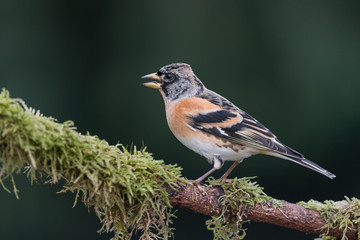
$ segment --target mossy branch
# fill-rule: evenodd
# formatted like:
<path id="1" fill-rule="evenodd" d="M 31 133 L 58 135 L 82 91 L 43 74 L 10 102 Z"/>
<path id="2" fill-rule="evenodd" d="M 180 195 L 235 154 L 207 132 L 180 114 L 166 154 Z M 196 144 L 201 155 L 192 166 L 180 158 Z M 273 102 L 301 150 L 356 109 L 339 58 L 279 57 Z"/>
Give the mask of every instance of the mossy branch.
<path id="1" fill-rule="evenodd" d="M 183 183 L 178 190 L 168 189 L 171 205 L 189 209 L 202 214 L 212 216 L 212 220 L 208 221 L 213 230 L 217 231 L 229 231 L 229 226 L 241 223 L 248 220 L 267 223 L 297 230 L 309 234 L 319 234 L 322 236 L 317 240 L 324 239 L 331 239 L 330 236 L 339 239 L 360 239 L 358 232 L 358 226 L 360 219 L 360 201 L 355 198 L 336 202 L 332 201 L 326 201 L 322 203 L 312 200 L 295 204 L 274 199 L 268 196 L 260 190 L 256 183 L 250 182 L 248 178 L 244 178 L 220 183 L 215 180 L 210 180 L 210 186 L 205 190 L 201 191 L 195 186 Z M 243 236 L 236 236 L 237 231 L 230 231 L 222 234 L 228 237 L 223 239 L 237 239 Z M 240 233 L 242 228 L 239 224 L 236 229 Z M 234 205 L 227 209 L 224 206 Z"/>
<path id="2" fill-rule="evenodd" d="M 214 239 L 242 239 L 246 234 L 241 225 L 248 220 L 264 222 L 295 229 L 308 233 L 323 234 L 345 239 L 357 239 L 358 225 L 360 218 L 360 205 L 358 199 L 347 199 L 341 202 L 326 201 L 324 204 L 313 201 L 306 203 L 293 204 L 268 197 L 259 186 L 249 178 L 245 178 L 219 182 L 211 179 L 208 185 L 201 186 L 202 190 L 194 186 L 181 177 L 181 169 L 174 165 L 165 165 L 161 160 L 156 160 L 144 149 L 127 149 L 120 145 L 113 146 L 95 136 L 81 134 L 76 131 L 72 122 L 58 123 L 52 118 L 46 117 L 26 106 L 22 100 L 10 98 L 8 91 L 3 90 L 0 94 L 0 183 L 5 190 L 11 192 L 3 181 L 10 179 L 14 193 L 18 198 L 18 193 L 13 176 L 24 169 L 32 181 L 36 181 L 44 175 L 49 179 L 45 182 L 57 183 L 61 178 L 65 183 L 62 192 L 70 191 L 76 193 L 75 202 L 80 198 L 87 207 L 93 208 L 103 224 L 101 231 L 114 232 L 114 239 L 130 239 L 137 231 L 142 239 L 167 239 L 172 236 L 171 217 L 173 217 L 172 206 L 187 208 L 212 217 L 207 223 L 208 228 L 214 232 Z"/>

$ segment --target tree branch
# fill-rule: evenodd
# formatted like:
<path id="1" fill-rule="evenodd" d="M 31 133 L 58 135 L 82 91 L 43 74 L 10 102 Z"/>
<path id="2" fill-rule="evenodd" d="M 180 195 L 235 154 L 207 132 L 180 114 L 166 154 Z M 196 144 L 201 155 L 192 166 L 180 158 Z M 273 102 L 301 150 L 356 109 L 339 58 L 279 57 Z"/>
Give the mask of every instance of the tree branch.
<path id="1" fill-rule="evenodd" d="M 83 135 L 76 131 L 72 122 L 59 123 L 26 106 L 22 100 L 10 98 L 9 91 L 3 90 L 0 94 L 0 184 L 6 191 L 11 192 L 5 185 L 4 180 L 10 179 L 13 186 L 13 193 L 18 194 L 12 174 L 20 172 L 24 167 L 32 180 L 36 180 L 38 175 L 45 175 L 49 182 L 56 183 L 62 178 L 65 183 L 62 192 L 70 191 L 76 193 L 75 202 L 78 198 L 89 208 L 93 208 L 103 224 L 101 231 L 114 232 L 114 239 L 130 239 L 135 231 L 141 232 L 140 239 L 168 239 L 172 234 L 170 225 L 173 212 L 169 210 L 172 205 L 214 217 L 206 223 L 213 229 L 216 239 L 240 239 L 239 232 L 245 232 L 241 227 L 243 220 L 250 220 L 269 223 L 298 230 L 306 233 L 325 234 L 344 239 L 357 239 L 357 231 L 360 220 L 360 200 L 353 198 L 338 202 L 330 201 L 323 203 L 312 201 L 302 204 L 306 207 L 277 200 L 267 196 L 259 186 L 249 178 L 244 178 L 220 182 L 210 179 L 210 186 L 192 186 L 181 175 L 181 169 L 174 165 L 167 165 L 163 162 L 155 159 L 144 149 L 139 151 L 134 148 L 129 150 L 118 145 L 111 145 L 95 136 Z"/>
<path id="2" fill-rule="evenodd" d="M 339 239 L 343 238 L 344 229 L 327 229 L 322 229 L 327 224 L 324 218 L 317 211 L 311 210 L 299 205 L 282 201 L 282 205 L 280 209 L 273 205 L 264 205 L 257 203 L 254 206 L 247 210 L 244 216 L 244 220 L 249 220 L 266 223 L 293 229 L 309 234 L 323 234 L 335 237 Z M 172 205 L 177 207 L 184 208 L 209 216 L 218 216 L 221 214 L 222 208 L 219 203 L 219 198 L 225 194 L 223 188 L 219 186 L 212 187 L 206 190 L 200 191 L 199 188 L 190 184 L 183 183 L 179 183 L 180 187 L 176 190 L 169 188 L 167 188 L 170 200 Z M 354 240 L 358 239 L 356 228 L 354 225 L 353 229 L 347 229 L 346 236 L 349 240 Z M 237 207 L 241 209 L 242 205 Z"/>

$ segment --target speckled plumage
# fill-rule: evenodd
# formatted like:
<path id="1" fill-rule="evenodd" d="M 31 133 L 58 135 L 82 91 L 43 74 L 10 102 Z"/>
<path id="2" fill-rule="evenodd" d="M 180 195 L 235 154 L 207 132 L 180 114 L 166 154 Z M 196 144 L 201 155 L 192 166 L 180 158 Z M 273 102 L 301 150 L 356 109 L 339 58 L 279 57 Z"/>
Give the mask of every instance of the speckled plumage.
<path id="1" fill-rule="evenodd" d="M 280 142 L 272 132 L 248 114 L 237 107 L 225 98 L 214 92 L 206 88 L 193 72 L 189 64 L 182 63 L 175 63 L 163 67 L 156 73 L 150 74 L 143 77 L 144 78 L 154 79 L 155 81 L 143 84 L 146 86 L 159 89 L 163 97 L 165 103 L 166 115 L 169 127 L 178 140 L 187 147 L 208 159 L 209 162 L 213 164 L 213 168 L 194 182 L 199 182 L 215 170 L 221 168 L 225 160 L 235 161 L 232 167 L 226 172 L 222 178 L 226 178 L 236 165 L 246 158 L 256 154 L 263 154 L 270 155 L 289 160 L 318 172 L 330 178 L 334 178 L 336 176 L 322 168 L 318 165 L 304 158 L 302 154 L 288 147 Z"/>

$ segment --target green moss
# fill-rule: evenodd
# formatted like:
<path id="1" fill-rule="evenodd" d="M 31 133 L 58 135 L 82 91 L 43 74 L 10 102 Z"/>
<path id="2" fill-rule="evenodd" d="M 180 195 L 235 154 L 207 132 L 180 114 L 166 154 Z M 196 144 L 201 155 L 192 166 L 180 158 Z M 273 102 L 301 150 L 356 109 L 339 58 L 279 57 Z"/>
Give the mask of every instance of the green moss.
<path id="1" fill-rule="evenodd" d="M 243 217 L 246 212 L 257 203 L 264 204 L 271 204 L 281 208 L 281 202 L 268 196 L 263 192 L 263 188 L 259 186 L 256 182 L 251 182 L 250 180 L 256 177 L 245 177 L 238 179 L 236 178 L 230 181 L 218 181 L 210 178 L 209 182 L 210 186 L 221 186 L 224 190 L 224 195 L 219 198 L 219 202 L 222 209 L 220 216 L 212 218 L 206 222 L 207 228 L 213 231 L 215 240 L 242 239 L 246 236 L 246 229 L 243 228 L 243 224 L 248 221 L 243 221 Z"/>
<path id="2" fill-rule="evenodd" d="M 27 107 L 20 99 L 11 99 L 8 91 L 2 90 L 0 97 L 0 183 L 6 191 L 10 192 L 3 182 L 9 178 L 13 184 L 13 192 L 17 195 L 17 190 L 13 178 L 13 174 L 18 172 L 25 166 L 28 176 L 34 181 L 44 174 L 50 183 L 56 183 L 61 179 L 65 180 L 63 192 L 70 191 L 76 193 L 75 205 L 79 197 L 88 208 L 93 207 L 103 225 L 101 231 L 110 231 L 114 233 L 114 239 L 130 239 L 134 232 L 141 231 L 141 239 L 166 239 L 172 234 L 169 225 L 173 216 L 167 193 L 162 184 L 174 185 L 176 181 L 181 180 L 179 167 L 172 165 L 165 165 L 161 160 L 155 160 L 145 149 L 139 150 L 133 148 L 130 152 L 121 145 L 113 146 L 95 136 L 83 135 L 77 132 L 72 122 L 57 123 L 53 118 L 46 117 L 34 110 Z"/>
<path id="3" fill-rule="evenodd" d="M 72 122 L 57 123 L 53 118 L 43 116 L 40 112 L 27 107 L 21 99 L 11 99 L 8 91 L 4 90 L 0 93 L 0 184 L 9 193 L 13 192 L 17 198 L 18 193 L 13 176 L 24 168 L 32 182 L 46 178 L 46 182 L 58 183 L 61 178 L 65 183 L 61 192 L 71 191 L 76 194 L 74 205 L 80 199 L 88 208 L 93 208 L 103 225 L 99 231 L 114 232 L 114 239 L 130 239 L 137 231 L 142 239 L 167 239 L 172 236 L 171 221 L 173 214 L 164 183 L 175 188 L 177 181 L 186 181 L 181 176 L 181 169 L 174 165 L 165 165 L 163 161 L 156 160 L 144 149 L 139 150 L 135 147 L 130 149 L 125 148 L 120 144 L 113 146 L 95 136 L 88 134 L 84 135 L 77 132 Z M 220 216 L 212 218 L 206 222 L 208 228 L 214 232 L 214 239 L 244 239 L 246 232 L 243 226 L 243 217 L 249 209 L 257 203 L 274 205 L 281 210 L 281 202 L 266 195 L 256 182 L 251 182 L 251 178 L 234 179 L 230 181 L 218 181 L 213 179 L 209 180 L 209 186 L 222 186 L 225 194 L 218 200 L 222 209 Z M 309 208 L 320 212 L 327 221 L 325 228 L 344 228 L 344 237 L 347 229 L 356 228 L 360 221 L 359 199 L 347 199 L 341 202 L 326 201 L 322 203 L 314 201 L 301 204 Z M 7 181 L 11 181 L 12 189 L 7 186 Z M 327 235 L 321 239 L 330 239 Z"/>
<path id="4" fill-rule="evenodd" d="M 0 183 L 6 191 L 11 192 L 4 184 L 4 180 L 10 178 L 16 197 L 18 192 L 12 175 L 19 172 L 24 166 L 32 182 L 43 175 L 47 178 L 47 182 L 56 183 L 62 178 L 65 182 L 62 192 L 70 191 L 76 194 L 74 206 L 79 198 L 88 208 L 93 208 L 103 225 L 100 231 L 114 232 L 114 239 L 130 239 L 136 231 L 141 232 L 141 239 L 167 239 L 173 234 L 169 226 L 173 215 L 167 193 L 163 184 L 175 187 L 176 181 L 185 181 L 180 175 L 180 168 L 173 165 L 165 165 L 161 160 L 156 160 L 144 149 L 138 151 L 135 147 L 129 151 L 121 145 L 113 146 L 95 136 L 81 134 L 76 131 L 72 122 L 57 123 L 53 118 L 45 117 L 39 112 L 27 107 L 21 99 L 11 99 L 8 91 L 2 90 L 0 100 Z M 242 215 L 248 206 L 252 206 L 256 203 L 266 203 L 271 200 L 256 183 L 250 182 L 250 178 L 242 178 L 230 182 L 210 180 L 212 186 L 220 185 L 225 189 L 225 195 L 220 200 L 221 205 L 224 209 L 220 217 L 214 217 L 207 222 L 208 228 L 214 231 L 214 239 L 224 239 L 241 238 L 245 236 L 245 232 L 242 228 Z M 242 204 L 243 209 L 237 209 L 238 204 Z"/>
<path id="5" fill-rule="evenodd" d="M 323 228 L 327 230 L 332 229 L 343 229 L 343 233 L 342 240 L 347 240 L 346 233 L 349 229 L 353 230 L 358 231 L 358 239 L 360 239 L 358 228 L 358 224 L 360 223 L 360 200 L 356 198 L 351 198 L 345 197 L 345 200 L 341 201 L 337 201 L 327 200 L 323 203 L 313 200 L 306 202 L 299 202 L 298 204 L 303 206 L 309 209 L 319 212 L 321 216 L 325 219 L 326 223 Z M 333 239 L 325 234 L 318 239 L 326 240 Z"/>
<path id="6" fill-rule="evenodd" d="M 335 240 L 338 238 L 334 237 L 333 237 L 325 235 L 320 235 L 319 238 L 315 238 L 314 240 Z"/>

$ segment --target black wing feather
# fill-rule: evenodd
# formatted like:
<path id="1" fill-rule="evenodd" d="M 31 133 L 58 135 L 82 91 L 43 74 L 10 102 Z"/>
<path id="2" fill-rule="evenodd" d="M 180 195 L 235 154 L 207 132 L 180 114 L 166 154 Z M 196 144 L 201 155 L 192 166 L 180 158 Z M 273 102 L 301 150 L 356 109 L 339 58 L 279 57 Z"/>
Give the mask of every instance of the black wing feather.
<path id="1" fill-rule="evenodd" d="M 281 143 L 272 132 L 254 118 L 238 108 L 229 101 L 216 93 L 208 90 L 207 93 L 200 96 L 216 105 L 220 106 L 223 110 L 220 110 L 205 114 L 200 114 L 197 116 L 190 116 L 189 119 L 190 125 L 194 128 L 222 139 L 236 144 L 253 147 L 260 150 L 264 150 L 265 154 L 273 155 L 277 156 L 281 155 L 285 158 L 306 167 L 318 172 L 330 178 L 334 178 L 335 175 L 322 168 L 318 165 L 309 160 L 305 159 L 303 155 Z M 211 126 L 211 123 L 221 123 L 225 121 L 238 116 L 238 115 L 242 115 L 242 121 L 227 127 L 221 127 Z"/>
<path id="2" fill-rule="evenodd" d="M 224 110 L 218 110 L 220 111 L 216 111 L 205 114 L 199 114 L 195 117 L 192 118 L 192 122 L 196 123 L 194 124 L 205 123 L 216 123 L 228 120 L 229 119 L 236 117 L 237 115 L 228 111 Z"/>
<path id="3" fill-rule="evenodd" d="M 254 118 L 245 112 L 239 109 L 226 99 L 214 93 L 206 96 L 206 99 L 217 105 L 221 106 L 224 109 L 203 114 L 200 114 L 196 116 L 190 116 L 189 119 L 190 126 L 194 128 L 215 136 L 224 140 L 237 144 L 252 147 L 256 149 L 275 152 L 288 157 L 301 159 L 305 157 L 300 153 L 288 147 L 280 142 L 272 132 Z M 221 123 L 232 118 L 238 117 L 238 115 L 242 115 L 242 121 L 231 126 L 227 127 L 209 127 L 208 125 L 212 123 Z"/>

